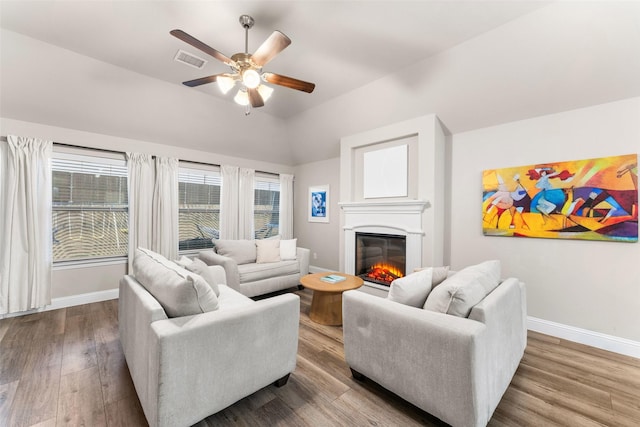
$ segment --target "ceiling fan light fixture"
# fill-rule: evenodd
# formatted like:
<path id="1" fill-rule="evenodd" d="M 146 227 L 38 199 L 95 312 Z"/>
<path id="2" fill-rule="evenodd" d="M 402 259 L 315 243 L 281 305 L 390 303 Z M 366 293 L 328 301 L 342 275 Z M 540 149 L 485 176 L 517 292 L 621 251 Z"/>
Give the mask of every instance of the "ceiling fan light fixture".
<path id="1" fill-rule="evenodd" d="M 269 99 L 272 94 L 274 90 L 274 89 L 270 87 L 263 84 L 257 87 L 257 89 L 264 102 L 265 102 Z"/>
<path id="2" fill-rule="evenodd" d="M 259 74 L 256 70 L 252 69 L 246 69 L 242 74 L 242 78 L 244 85 L 248 88 L 253 89 L 257 88 L 260 84 L 261 78 Z"/>
<path id="3" fill-rule="evenodd" d="M 237 93 L 234 98 L 235 102 L 240 105 L 245 106 L 249 104 L 249 99 L 247 91 L 243 89 L 239 89 Z"/>
<path id="4" fill-rule="evenodd" d="M 235 81 L 232 77 L 224 76 L 220 76 L 216 79 L 219 88 L 223 94 L 227 94 L 235 85 Z"/>

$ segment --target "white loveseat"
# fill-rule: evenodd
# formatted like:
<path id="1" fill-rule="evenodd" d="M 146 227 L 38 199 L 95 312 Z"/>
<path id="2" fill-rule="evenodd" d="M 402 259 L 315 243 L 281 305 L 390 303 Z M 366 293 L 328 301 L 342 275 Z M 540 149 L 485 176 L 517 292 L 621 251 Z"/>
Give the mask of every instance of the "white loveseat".
<path id="1" fill-rule="evenodd" d="M 301 276 L 308 274 L 309 268 L 310 249 L 296 247 L 297 239 L 284 240 L 271 238 L 260 240 L 214 240 L 214 249 L 202 251 L 197 256 L 208 265 L 218 265 L 224 268 L 226 275 L 226 282 L 228 286 L 249 297 L 257 296 L 298 286 Z"/>
<path id="2" fill-rule="evenodd" d="M 299 319 L 299 297 L 292 293 L 255 301 L 220 283 L 224 281 L 224 273 L 221 267 L 204 267 L 201 275 L 181 267 L 153 252 L 137 250 L 133 266 L 133 275 L 124 276 L 120 282 L 119 309 L 119 329 L 122 346 L 132 379 L 147 421 L 151 427 L 173 427 L 190 426 L 270 384 L 283 386 L 296 365 Z M 204 281 L 203 276 L 216 281 L 213 286 Z"/>
<path id="3" fill-rule="evenodd" d="M 391 289 L 388 298 L 382 298 L 359 291 L 348 291 L 343 294 L 343 322 L 345 357 L 356 379 L 367 377 L 429 413 L 455 427 L 477 427 L 486 425 L 509 385 L 523 355 L 526 344 L 526 296 L 524 284 L 515 278 L 499 281 L 499 266 L 497 276 L 493 271 L 491 280 L 477 279 L 468 271 L 462 270 L 441 283 L 433 282 L 429 271 L 408 275 L 397 289 Z M 429 281 L 427 287 L 419 288 L 425 279 Z M 486 271 L 486 263 L 479 266 Z"/>

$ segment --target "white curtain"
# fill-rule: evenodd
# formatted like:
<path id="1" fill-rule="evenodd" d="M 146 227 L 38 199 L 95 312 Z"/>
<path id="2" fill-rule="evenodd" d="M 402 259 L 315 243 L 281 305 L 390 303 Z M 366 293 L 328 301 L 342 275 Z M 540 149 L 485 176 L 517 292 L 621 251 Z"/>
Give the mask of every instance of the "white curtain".
<path id="1" fill-rule="evenodd" d="M 126 152 L 128 171 L 129 225 L 129 254 L 128 261 L 130 274 L 132 271 L 132 266 L 135 249 L 139 247 L 152 249 L 152 209 L 154 189 L 154 179 L 155 173 L 152 155 L 139 153 L 132 153 Z"/>
<path id="2" fill-rule="evenodd" d="M 237 166 L 221 165 L 222 186 L 221 195 L 220 220 L 220 239 L 238 239 L 238 202 L 239 180 L 239 169 Z"/>
<path id="3" fill-rule="evenodd" d="M 280 174 L 280 188 L 279 221 L 279 233 L 283 239 L 293 239 L 293 188 L 294 176 L 289 174 Z"/>
<path id="4" fill-rule="evenodd" d="M 152 234 L 152 244 L 151 249 L 169 259 L 176 259 L 178 254 L 178 160 L 174 158 L 170 158 L 157 156 L 155 162 L 156 170 L 155 185 L 153 193 Z"/>
<path id="5" fill-rule="evenodd" d="M 52 232 L 51 224 L 52 208 L 51 196 L 52 190 L 51 167 L 52 141 L 7 135 L 7 143 L 0 143 L 0 314 L 13 313 L 43 307 L 51 303 L 51 276 L 52 256 L 51 252 Z"/>
<path id="6" fill-rule="evenodd" d="M 238 239 L 254 239 L 254 220 L 255 170 L 251 169 L 241 168 L 239 175 L 238 213 Z"/>

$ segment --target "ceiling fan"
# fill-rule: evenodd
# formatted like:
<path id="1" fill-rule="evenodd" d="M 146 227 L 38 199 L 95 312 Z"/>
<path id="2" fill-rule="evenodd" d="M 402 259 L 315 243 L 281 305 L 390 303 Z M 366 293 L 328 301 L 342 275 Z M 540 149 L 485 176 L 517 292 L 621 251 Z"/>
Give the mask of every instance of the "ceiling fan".
<path id="1" fill-rule="evenodd" d="M 250 114 L 250 107 L 262 107 L 273 91 L 272 87 L 266 86 L 263 82 L 270 83 L 309 93 L 313 92 L 315 84 L 282 75 L 269 72 L 262 72 L 263 67 L 290 44 L 291 40 L 284 34 L 275 30 L 252 55 L 248 51 L 248 30 L 253 27 L 255 21 L 251 16 L 243 15 L 238 19 L 245 31 L 245 52 L 233 54 L 230 58 L 220 52 L 181 30 L 177 29 L 170 31 L 170 34 L 231 67 L 232 73 L 222 73 L 183 82 L 185 86 L 194 87 L 216 81 L 223 93 L 227 93 L 239 83 L 240 88 L 234 98 L 234 102 L 247 107 L 246 114 Z"/>

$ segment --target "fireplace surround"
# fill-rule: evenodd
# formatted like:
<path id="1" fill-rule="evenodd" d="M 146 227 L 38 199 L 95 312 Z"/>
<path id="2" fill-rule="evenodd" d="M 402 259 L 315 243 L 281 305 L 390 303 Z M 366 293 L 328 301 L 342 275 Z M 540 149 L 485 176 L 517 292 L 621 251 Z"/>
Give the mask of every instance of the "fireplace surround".
<path id="1" fill-rule="evenodd" d="M 394 236 L 405 240 L 405 270 L 404 274 L 422 266 L 423 242 L 425 234 L 422 228 L 422 214 L 428 204 L 426 201 L 413 200 L 391 202 L 385 201 L 340 203 L 344 216 L 345 223 L 344 227 L 345 251 L 345 272 L 356 275 L 356 234 Z M 388 290 L 388 285 L 383 285 L 365 279 L 365 285 L 384 290 Z"/>
<path id="2" fill-rule="evenodd" d="M 411 273 L 416 268 L 430 265 L 435 266 L 443 265 L 444 252 L 445 210 L 445 131 L 436 115 L 430 114 L 340 138 L 340 199 L 342 232 L 340 238 L 340 270 L 350 274 L 356 274 L 355 250 L 356 246 L 356 233 L 368 233 L 399 236 L 405 239 L 406 249 L 405 274 Z M 386 153 L 397 148 L 404 154 L 393 157 L 396 161 L 402 161 L 401 167 L 388 165 L 391 169 L 387 169 Z M 365 280 L 365 285 L 360 289 L 379 288 L 371 293 L 379 294 L 388 292 L 389 287 Z M 377 191 L 372 194 L 368 189 L 391 184 L 391 191 Z M 369 181 L 372 171 L 381 177 L 375 176 L 373 182 Z M 383 153 L 386 159 L 376 161 Z"/>

